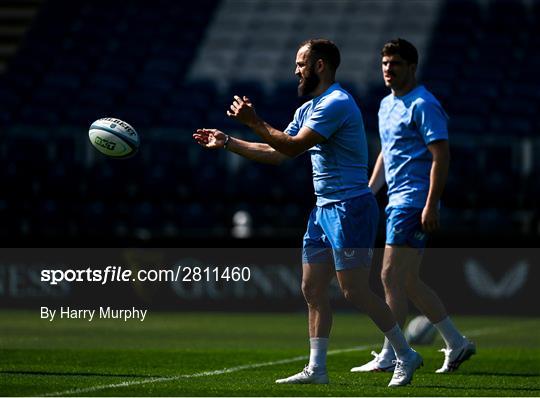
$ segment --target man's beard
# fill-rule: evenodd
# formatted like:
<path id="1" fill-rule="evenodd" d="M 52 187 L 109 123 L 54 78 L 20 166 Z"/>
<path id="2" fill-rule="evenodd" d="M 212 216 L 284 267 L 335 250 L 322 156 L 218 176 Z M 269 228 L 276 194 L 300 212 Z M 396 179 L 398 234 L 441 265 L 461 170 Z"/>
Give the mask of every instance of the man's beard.
<path id="1" fill-rule="evenodd" d="M 298 96 L 301 97 L 310 95 L 317 87 L 320 83 L 320 79 L 313 69 L 303 78 L 303 80 L 298 86 Z"/>

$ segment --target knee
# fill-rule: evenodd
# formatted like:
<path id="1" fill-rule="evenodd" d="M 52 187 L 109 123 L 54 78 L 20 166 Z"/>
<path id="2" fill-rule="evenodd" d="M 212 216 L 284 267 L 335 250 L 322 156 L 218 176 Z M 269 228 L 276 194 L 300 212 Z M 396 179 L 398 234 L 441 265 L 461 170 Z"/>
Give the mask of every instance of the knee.
<path id="1" fill-rule="evenodd" d="M 323 301 L 326 294 L 326 292 L 318 286 L 312 283 L 306 281 L 302 281 L 302 292 L 306 302 L 309 306 L 316 307 L 320 305 Z"/>
<path id="2" fill-rule="evenodd" d="M 381 280 L 385 289 L 386 290 L 393 291 L 397 289 L 401 288 L 402 282 L 398 273 L 391 267 L 384 267 L 381 272 Z"/>

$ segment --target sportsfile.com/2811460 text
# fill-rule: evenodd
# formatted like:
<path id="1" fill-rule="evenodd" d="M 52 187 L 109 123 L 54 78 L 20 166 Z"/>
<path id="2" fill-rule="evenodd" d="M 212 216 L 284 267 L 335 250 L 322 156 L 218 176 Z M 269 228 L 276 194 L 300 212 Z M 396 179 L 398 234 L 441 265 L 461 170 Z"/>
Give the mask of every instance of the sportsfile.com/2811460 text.
<path id="1" fill-rule="evenodd" d="M 251 271 L 249 267 L 245 266 L 223 267 L 213 266 L 196 266 L 192 267 L 182 266 L 178 266 L 167 269 L 140 269 L 135 272 L 131 269 L 127 269 L 121 266 L 108 266 L 104 268 L 66 269 L 45 269 L 41 271 L 41 282 L 47 283 L 51 285 L 56 285 L 63 282 L 86 282 L 99 283 L 103 285 L 112 282 L 129 282 L 133 281 L 146 282 L 208 282 L 212 281 L 237 282 L 246 282 L 250 280 L 251 276 Z"/>

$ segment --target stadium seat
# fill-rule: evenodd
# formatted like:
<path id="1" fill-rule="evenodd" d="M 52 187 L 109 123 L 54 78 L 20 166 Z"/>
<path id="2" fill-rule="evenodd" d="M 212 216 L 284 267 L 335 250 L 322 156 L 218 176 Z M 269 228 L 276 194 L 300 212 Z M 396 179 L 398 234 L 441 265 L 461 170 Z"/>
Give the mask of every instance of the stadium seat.
<path id="1" fill-rule="evenodd" d="M 420 49 L 419 80 L 438 97 L 450 117 L 452 162 L 444 201 L 452 213 L 446 222 L 449 233 L 500 227 L 516 231 L 515 213 L 536 211 L 539 149 L 535 137 L 540 128 L 535 116 L 540 103 L 537 78 L 529 72 L 540 68 L 535 39 L 540 33 L 540 6 L 538 2 L 493 0 L 390 1 L 222 0 L 132 2 L 128 4 L 84 0 L 80 2 L 46 1 L 0 80 L 0 151 L 5 167 L 1 171 L 8 188 L 0 199 L 0 237 L 9 233 L 39 241 L 41 236 L 58 237 L 96 237 L 110 232 L 116 239 L 171 238 L 191 235 L 230 236 L 231 218 L 240 205 L 252 213 L 256 234 L 271 237 L 302 227 L 314 200 L 309 156 L 305 155 L 278 167 L 252 164 L 223 151 L 205 151 L 192 143 L 191 135 L 197 127 L 214 127 L 250 140 L 259 140 L 246 128 L 224 114 L 234 94 L 247 95 L 254 101 L 259 114 L 276 128 L 285 129 L 297 107 L 307 98 L 297 98 L 297 80 L 294 76 L 294 54 L 300 41 L 322 35 L 335 39 L 342 50 L 342 62 L 337 79 L 353 94 L 361 109 L 368 134 L 371 167 L 379 150 L 377 110 L 381 99 L 389 93 L 380 77 L 380 45 L 396 34 L 414 41 Z M 87 131 L 89 124 L 103 116 L 115 116 L 130 122 L 141 135 L 141 148 L 135 158 L 119 161 L 105 158 L 89 145 Z M 522 153 L 532 144 L 530 156 Z M 54 223 L 55 216 L 65 224 Z"/>

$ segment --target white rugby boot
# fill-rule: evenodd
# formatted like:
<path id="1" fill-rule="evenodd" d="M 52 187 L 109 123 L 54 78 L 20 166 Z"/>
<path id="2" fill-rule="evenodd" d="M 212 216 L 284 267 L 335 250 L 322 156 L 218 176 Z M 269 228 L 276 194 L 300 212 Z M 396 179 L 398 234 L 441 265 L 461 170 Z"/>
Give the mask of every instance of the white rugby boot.
<path id="1" fill-rule="evenodd" d="M 476 353 L 476 347 L 474 343 L 470 341 L 465 337 L 463 343 L 460 347 L 452 349 L 446 349 L 444 348 L 438 351 L 444 352 L 445 358 L 443 365 L 440 369 L 436 370 L 436 373 L 449 373 L 457 370 L 462 363 L 467 360 Z"/>
<path id="2" fill-rule="evenodd" d="M 356 367 L 350 369 L 351 372 L 393 372 L 395 368 L 395 355 L 390 358 L 386 357 L 382 353 L 378 354 L 374 351 L 370 352 L 375 358 L 363 365 Z"/>
<path id="3" fill-rule="evenodd" d="M 329 380 L 328 375 L 326 369 L 320 370 L 316 368 L 310 369 L 308 365 L 306 365 L 302 372 L 296 374 L 286 378 L 278 379 L 274 382 L 277 384 L 328 384 Z"/>
<path id="4" fill-rule="evenodd" d="M 390 387 L 404 386 L 410 383 L 412 380 L 414 372 L 421 366 L 423 365 L 423 358 L 415 351 L 411 349 L 411 354 L 407 355 L 409 356 L 403 360 L 397 359 L 395 361 L 395 368 L 392 379 L 388 385 Z"/>

